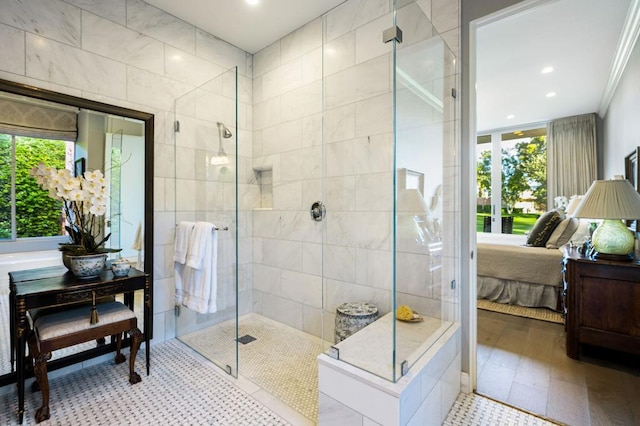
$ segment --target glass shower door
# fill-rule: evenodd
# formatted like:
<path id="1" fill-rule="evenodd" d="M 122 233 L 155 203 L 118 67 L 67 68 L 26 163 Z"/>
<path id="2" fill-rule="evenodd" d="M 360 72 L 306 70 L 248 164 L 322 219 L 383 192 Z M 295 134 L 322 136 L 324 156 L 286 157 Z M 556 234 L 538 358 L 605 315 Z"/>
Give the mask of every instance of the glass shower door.
<path id="1" fill-rule="evenodd" d="M 455 85 L 455 58 L 428 18 L 423 1 L 393 1 L 391 10 L 378 20 L 346 30 L 344 15 L 353 10 L 338 7 L 324 17 L 323 64 L 323 199 L 327 207 L 322 249 L 325 328 L 326 351 L 331 356 L 393 382 L 402 377 L 455 320 L 457 293 L 449 287 L 455 271 L 455 179 L 444 180 L 445 175 L 454 176 L 455 152 L 454 127 L 455 115 L 452 89 Z M 398 321 L 394 312 L 403 304 L 419 315 L 409 321 Z M 345 312 L 344 303 L 356 304 L 361 311 Z M 368 320 L 369 310 L 378 312 L 374 322 Z"/>
<path id="2" fill-rule="evenodd" d="M 179 251 L 187 253 L 185 261 L 179 255 L 174 260 L 174 280 L 178 287 L 176 303 L 176 337 L 235 377 L 238 373 L 238 214 L 237 200 L 238 182 L 238 141 L 237 68 L 235 67 L 175 100 L 174 108 L 174 148 L 175 174 L 174 203 L 176 235 L 190 228 L 192 238 L 200 227 L 197 223 L 205 222 L 213 226 L 209 248 L 200 251 L 195 244 L 182 243 Z M 190 257 L 202 256 L 203 263 L 189 262 Z"/>
<path id="3" fill-rule="evenodd" d="M 396 230 L 394 237 L 395 271 L 394 284 L 394 310 L 403 305 L 414 311 L 413 319 L 404 317 L 397 310 L 394 340 L 395 368 L 394 375 L 395 381 L 404 375 L 413 365 L 443 334 L 457 320 L 458 304 L 456 268 L 459 215 L 457 200 L 455 120 L 456 63 L 454 54 L 429 20 L 422 2 L 408 2 L 397 9 L 397 24 L 404 31 L 402 43 L 395 43 L 394 68 L 395 95 L 394 104 L 395 168 L 396 172 L 395 199 Z"/>

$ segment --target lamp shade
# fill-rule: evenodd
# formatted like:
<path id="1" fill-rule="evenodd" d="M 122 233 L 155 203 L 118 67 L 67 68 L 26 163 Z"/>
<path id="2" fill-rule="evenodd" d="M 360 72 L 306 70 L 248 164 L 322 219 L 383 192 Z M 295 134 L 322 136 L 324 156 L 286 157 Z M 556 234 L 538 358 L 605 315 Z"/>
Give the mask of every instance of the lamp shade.
<path id="1" fill-rule="evenodd" d="M 636 191 L 628 180 L 624 179 L 614 179 L 610 180 L 598 180 L 594 181 L 577 208 L 573 216 L 580 218 L 605 219 L 640 219 L 640 194 Z"/>
<path id="2" fill-rule="evenodd" d="M 632 258 L 631 254 L 634 246 L 634 236 L 626 227 L 620 219 L 640 219 L 640 195 L 627 179 L 614 179 L 610 180 L 598 180 L 594 181 L 573 216 L 581 218 L 603 219 L 602 224 L 596 228 L 591 238 L 593 247 L 596 251 L 598 256 L 608 256 L 617 260 L 628 260 Z"/>

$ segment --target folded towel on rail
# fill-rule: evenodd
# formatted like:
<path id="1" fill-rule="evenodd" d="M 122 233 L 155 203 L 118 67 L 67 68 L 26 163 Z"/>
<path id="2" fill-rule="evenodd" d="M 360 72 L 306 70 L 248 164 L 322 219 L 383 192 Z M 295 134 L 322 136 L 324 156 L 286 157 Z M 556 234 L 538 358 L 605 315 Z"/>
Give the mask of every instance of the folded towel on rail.
<path id="1" fill-rule="evenodd" d="M 217 249 L 218 239 L 216 228 L 212 223 L 198 222 L 193 231 L 186 264 L 182 292 L 182 304 L 190 309 L 203 314 L 208 313 L 213 313 L 217 311 L 217 261 L 218 253 Z"/>
<path id="2" fill-rule="evenodd" d="M 216 228 L 213 224 L 206 222 L 197 222 L 194 227 L 191 236 L 186 261 L 188 266 L 194 269 L 202 269 L 205 265 L 206 261 L 205 258 L 207 253 L 206 251 L 211 243 L 212 236 L 217 233 L 215 232 Z"/>
<path id="3" fill-rule="evenodd" d="M 189 240 L 192 232 L 195 226 L 194 222 L 183 221 L 178 224 L 175 232 L 174 251 L 174 261 L 183 265 L 186 261 L 187 255 L 189 247 Z"/>

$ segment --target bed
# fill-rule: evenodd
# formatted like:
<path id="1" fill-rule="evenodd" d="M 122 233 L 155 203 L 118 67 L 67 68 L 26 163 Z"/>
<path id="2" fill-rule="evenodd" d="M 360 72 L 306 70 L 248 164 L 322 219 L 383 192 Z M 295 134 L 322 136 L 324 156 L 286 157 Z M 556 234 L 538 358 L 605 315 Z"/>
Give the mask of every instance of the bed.
<path id="1" fill-rule="evenodd" d="M 520 235 L 478 233 L 477 256 L 477 299 L 486 299 L 500 303 L 530 307 L 543 307 L 555 310 L 560 310 L 559 297 L 562 287 L 562 271 L 561 264 L 563 257 L 561 250 L 556 248 L 537 247 L 525 246 L 526 236 Z"/>

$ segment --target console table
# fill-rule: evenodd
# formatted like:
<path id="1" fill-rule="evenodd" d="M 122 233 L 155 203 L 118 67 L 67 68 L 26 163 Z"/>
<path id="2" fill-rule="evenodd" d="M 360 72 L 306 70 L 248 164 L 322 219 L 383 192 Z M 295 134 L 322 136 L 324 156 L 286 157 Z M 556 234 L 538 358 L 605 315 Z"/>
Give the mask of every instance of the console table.
<path id="1" fill-rule="evenodd" d="M 580 344 L 588 344 L 640 355 L 640 262 L 636 260 L 628 262 L 597 260 L 582 256 L 574 251 L 565 251 L 564 266 L 564 287 L 566 299 L 566 351 L 569 358 L 579 359 Z"/>
<path id="2" fill-rule="evenodd" d="M 93 279 L 79 280 L 63 266 L 50 267 L 19 271 L 9 273 L 10 298 L 11 362 L 13 366 L 15 355 L 19 405 L 18 412 L 20 424 L 23 420 L 24 411 L 25 371 L 25 348 L 28 325 L 27 312 L 33 309 L 76 304 L 82 302 L 91 302 L 94 298 L 124 294 L 126 305 L 132 310 L 134 302 L 133 291 L 144 290 L 144 330 L 145 352 L 147 375 L 149 375 L 150 363 L 149 329 L 151 316 L 150 283 L 149 275 L 132 268 L 126 277 L 115 277 L 110 270 L 103 270 L 100 276 Z"/>

